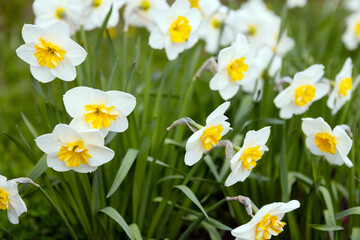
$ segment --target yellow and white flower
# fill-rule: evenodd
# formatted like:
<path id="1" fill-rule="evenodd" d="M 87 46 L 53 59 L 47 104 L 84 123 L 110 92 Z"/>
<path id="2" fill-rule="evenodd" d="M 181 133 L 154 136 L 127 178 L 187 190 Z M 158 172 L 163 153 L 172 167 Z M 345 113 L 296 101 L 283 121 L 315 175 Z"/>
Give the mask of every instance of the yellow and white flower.
<path id="1" fill-rule="evenodd" d="M 230 123 L 225 120 L 229 119 L 224 115 L 225 111 L 229 108 L 231 102 L 226 102 L 222 104 L 209 115 L 206 120 L 206 126 L 195 132 L 188 140 L 186 144 L 185 164 L 191 166 L 198 162 L 201 158 L 204 152 L 209 151 L 213 147 L 215 147 L 224 135 L 230 130 Z"/>
<path id="2" fill-rule="evenodd" d="M 300 203 L 296 200 L 292 200 L 287 203 L 277 202 L 263 206 L 248 223 L 240 226 L 231 231 L 232 235 L 238 240 L 260 240 L 271 239 L 272 236 L 276 236 L 282 232 L 284 227 L 286 223 L 281 221 L 285 214 L 286 213 L 294 210 L 300 207 Z"/>
<path id="3" fill-rule="evenodd" d="M 7 178 L 1 175 L 0 176 L 0 211 L 3 210 L 7 210 L 7 214 L 10 222 L 13 224 L 18 224 L 19 222 L 19 217 L 22 213 L 27 212 L 27 208 L 24 202 L 18 193 L 18 189 L 17 184 L 15 181 L 11 180 L 7 180 Z"/>
<path id="4" fill-rule="evenodd" d="M 122 132 L 128 128 L 128 122 L 126 117 L 134 110 L 136 103 L 135 97 L 127 93 L 119 91 L 111 91 L 105 92 L 100 90 L 87 87 L 76 87 L 71 89 L 65 93 L 63 99 L 66 110 L 70 116 L 74 118 L 71 124 L 78 129 L 98 129 L 106 136 L 109 131 Z"/>
<path id="5" fill-rule="evenodd" d="M 125 0 L 85 0 L 84 6 L 82 24 L 85 30 L 90 30 L 101 27 L 112 5 L 112 11 L 109 19 L 107 24 L 107 28 L 113 28 L 118 24 L 119 20 L 119 12 L 120 8 L 125 4 Z"/>
<path id="6" fill-rule="evenodd" d="M 308 0 L 287 0 L 287 4 L 288 8 L 303 7 L 306 5 L 307 1 Z"/>
<path id="7" fill-rule="evenodd" d="M 169 60 L 172 60 L 176 59 L 178 55 L 186 49 L 193 47 L 197 42 L 199 38 L 199 27 L 202 20 L 201 14 L 197 8 L 190 8 L 190 3 L 186 0 L 176 0 L 168 10 L 157 11 L 153 16 L 157 25 L 151 32 L 149 39 L 149 45 L 155 49 L 164 49 Z"/>
<path id="8" fill-rule="evenodd" d="M 335 85 L 329 97 L 327 102 L 327 106 L 331 109 L 332 109 L 332 113 L 333 115 L 337 113 L 348 100 L 350 100 L 353 89 L 355 89 L 356 85 L 357 85 L 358 81 L 353 81 L 352 74 L 352 69 L 353 67 L 351 58 L 347 58 L 342 69 L 341 69 L 340 73 L 336 75 L 335 81 Z"/>
<path id="9" fill-rule="evenodd" d="M 312 103 L 322 98 L 329 92 L 330 88 L 329 84 L 321 81 L 324 74 L 324 66 L 320 64 L 316 64 L 311 66 L 305 70 L 301 72 L 296 73 L 293 80 L 288 87 L 278 94 L 274 100 L 276 107 L 281 109 L 280 112 L 280 117 L 284 119 L 290 119 L 294 114 L 296 115 L 301 114 L 307 111 Z"/>
<path id="10" fill-rule="evenodd" d="M 357 48 L 360 41 L 360 11 L 358 11 L 350 15 L 346 20 L 346 25 L 347 27 L 345 32 L 342 36 L 342 40 L 348 50 L 354 50 Z"/>
<path id="11" fill-rule="evenodd" d="M 268 147 L 265 145 L 270 135 L 270 127 L 265 127 L 257 131 L 252 130 L 247 133 L 245 137 L 243 146 L 233 157 L 230 162 L 231 166 L 231 172 L 227 179 L 226 178 L 225 186 L 230 186 L 240 181 L 243 182 L 250 174 L 253 168 L 257 165 L 257 161 L 261 159 L 265 151 L 268 151 Z"/>
<path id="12" fill-rule="evenodd" d="M 110 149 L 104 146 L 104 137 L 99 131 L 94 129 L 82 130 L 76 130 L 72 125 L 58 124 L 54 129 L 52 133 L 43 135 L 35 139 L 37 145 L 43 152 L 47 154 L 47 165 L 57 171 L 62 172 L 72 170 L 83 173 L 93 172 L 100 166 L 110 161 L 114 156 L 114 152 Z"/>
<path id="13" fill-rule="evenodd" d="M 75 79 L 76 75 L 76 71 L 75 67 L 83 62 L 87 55 L 86 51 L 78 44 L 70 38 L 69 25 L 63 22 L 58 22 L 46 28 L 29 24 L 25 24 L 22 30 L 22 34 L 25 44 L 19 47 L 16 51 L 17 55 L 24 61 L 30 64 L 30 71 L 34 78 L 41 82 L 46 83 L 52 81 L 57 77 L 62 80 L 67 81 L 71 81 Z"/>
<path id="14" fill-rule="evenodd" d="M 44 0 L 35 0 L 33 3 L 33 10 L 35 17 L 35 25 L 47 27 L 57 22 L 62 21 L 67 23 L 70 27 L 70 33 L 73 34 L 78 30 L 79 30 L 80 26 L 81 17 L 83 9 L 83 0 L 50 0 L 52 1 Z"/>
<path id="15" fill-rule="evenodd" d="M 168 10 L 169 6 L 166 0 L 127 0 L 125 9 L 124 14 L 124 18 L 127 25 L 138 27 L 146 27 L 150 32 L 154 28 L 155 22 L 153 15 L 156 11 L 163 10 Z"/>
<path id="16" fill-rule="evenodd" d="M 210 89 L 219 91 L 220 94 L 223 99 L 227 100 L 231 98 L 238 92 L 240 85 L 245 85 L 250 81 L 249 76 L 249 72 L 255 53 L 255 48 L 247 42 L 245 35 L 239 34 L 235 42 L 229 47 L 221 50 L 219 54 L 218 61 L 218 70 L 214 77 L 210 80 Z"/>
<path id="17" fill-rule="evenodd" d="M 345 163 L 348 167 L 352 167 L 353 165 L 349 158 L 347 156 L 351 149 L 352 141 L 345 131 L 343 127 L 337 126 L 332 130 L 330 126 L 323 120 L 324 119 L 320 117 L 316 119 L 310 118 L 303 118 L 302 129 L 306 136 L 306 145 L 313 155 L 323 156 L 327 159 L 329 163 L 337 165 L 341 165 Z"/>

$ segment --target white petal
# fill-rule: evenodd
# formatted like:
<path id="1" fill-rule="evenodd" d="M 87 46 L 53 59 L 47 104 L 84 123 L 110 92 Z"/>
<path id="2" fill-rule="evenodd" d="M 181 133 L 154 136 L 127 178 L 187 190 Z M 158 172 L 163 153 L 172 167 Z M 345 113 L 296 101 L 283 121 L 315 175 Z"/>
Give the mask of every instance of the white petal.
<path id="1" fill-rule="evenodd" d="M 207 124 L 212 121 L 212 119 L 220 115 L 224 115 L 225 111 L 226 112 L 230 105 L 230 102 L 225 102 L 218 107 L 207 117 L 206 122 Z"/>
<path id="2" fill-rule="evenodd" d="M 355 50 L 357 47 L 359 42 L 355 37 L 350 31 L 346 31 L 342 36 L 342 40 L 345 45 L 345 47 L 349 50 Z"/>
<path id="3" fill-rule="evenodd" d="M 79 132 L 69 126 L 65 124 L 59 124 L 57 125 L 56 125 L 53 131 L 53 135 L 54 133 L 62 143 L 71 143 L 77 141 L 81 139 L 81 136 Z"/>
<path id="4" fill-rule="evenodd" d="M 337 146 L 343 155 L 345 156 L 350 152 L 352 145 L 352 141 L 343 128 L 339 126 L 336 126 L 333 131 L 333 135 L 336 139 L 337 143 Z"/>
<path id="5" fill-rule="evenodd" d="M 132 95 L 124 92 L 118 91 L 109 91 L 107 92 L 106 93 L 108 98 L 107 105 L 109 106 L 113 106 L 120 110 L 123 115 L 128 116 L 134 109 L 136 105 L 136 98 Z"/>
<path id="6" fill-rule="evenodd" d="M 320 99 L 329 93 L 330 89 L 330 85 L 326 83 L 315 83 L 314 86 L 316 89 L 315 97 L 314 97 L 313 101 L 319 100 Z"/>
<path id="7" fill-rule="evenodd" d="M 56 23 L 55 23 L 48 28 L 43 32 L 41 37 L 46 41 L 58 46 L 65 48 L 66 48 L 70 39 L 70 32 L 69 25 L 66 23 L 61 21 Z"/>
<path id="8" fill-rule="evenodd" d="M 311 118 L 303 118 L 302 121 L 302 129 L 305 134 L 306 135 L 315 134 L 319 132 L 329 133 L 333 132 L 331 131 L 331 127 L 326 123 L 322 117 L 319 117 L 315 119 Z"/>
<path id="9" fill-rule="evenodd" d="M 277 108 L 282 108 L 290 104 L 291 102 L 294 98 L 293 91 L 292 89 L 288 87 L 277 95 L 274 100 L 274 104 L 275 104 Z"/>
<path id="10" fill-rule="evenodd" d="M 18 224 L 19 223 L 19 219 L 15 212 L 16 211 L 12 208 L 9 208 L 9 210 L 7 210 L 8 220 L 9 218 L 10 223 L 14 224 Z"/>
<path id="11" fill-rule="evenodd" d="M 197 142 L 193 142 L 191 145 L 187 145 L 185 156 L 185 163 L 186 165 L 191 166 L 198 162 L 202 157 L 204 151 L 204 147 L 202 145 L 201 141 L 195 141 Z"/>
<path id="12" fill-rule="evenodd" d="M 105 130 L 116 132 L 123 132 L 128 129 L 128 121 L 126 117 L 118 116 L 116 120 L 117 121 L 112 122 L 111 125 Z"/>
<path id="13" fill-rule="evenodd" d="M 239 85 L 235 83 L 230 83 L 224 88 L 219 90 L 220 95 L 224 100 L 228 100 L 235 96 L 239 89 Z"/>
<path id="14" fill-rule="evenodd" d="M 231 84 L 231 78 L 228 73 L 226 69 L 224 69 L 215 74 L 213 78 L 211 79 L 210 84 L 210 89 L 213 90 L 218 90 L 226 88 L 227 84 L 228 86 L 230 82 Z"/>
<path id="15" fill-rule="evenodd" d="M 286 213 L 294 210 L 300 207 L 300 205 L 299 201 L 295 200 L 292 200 L 286 203 L 282 203 L 275 207 L 270 211 L 271 213 L 272 214 L 277 215 L 282 213 Z"/>
<path id="16" fill-rule="evenodd" d="M 49 168 L 53 168 L 55 171 L 62 172 L 68 171 L 72 168 L 67 167 L 65 163 L 58 158 L 58 152 L 56 153 L 48 154 L 47 159 L 47 164 Z"/>
<path id="17" fill-rule="evenodd" d="M 241 239 L 242 240 L 253 240 L 255 239 L 256 231 L 256 224 L 258 224 L 251 221 L 249 223 L 242 225 L 232 230 L 231 233 L 234 237 L 237 237 Z"/>
<path id="18" fill-rule="evenodd" d="M 315 135 L 317 134 L 313 133 L 315 134 L 309 134 L 311 135 L 307 136 L 306 141 L 306 145 L 308 149 L 309 149 L 312 154 L 320 156 L 324 156 L 325 154 L 325 153 L 321 151 L 315 143 Z"/>
<path id="19" fill-rule="evenodd" d="M 165 51 L 167 56 L 170 61 L 176 59 L 178 57 L 179 53 L 183 52 L 186 48 L 187 45 L 186 42 L 180 43 L 175 43 L 170 40 L 165 42 Z"/>
<path id="20" fill-rule="evenodd" d="M 156 28 L 155 28 L 151 31 L 149 39 L 149 43 L 150 47 L 154 48 L 155 49 L 161 49 L 165 48 L 165 34 L 160 31 L 160 29 Z"/>
<path id="21" fill-rule="evenodd" d="M 91 129 L 87 130 L 83 130 L 79 132 L 81 136 L 81 138 L 87 143 L 85 144 L 90 144 L 94 145 L 103 146 L 104 144 L 104 137 L 100 132 L 99 130 Z"/>
<path id="22" fill-rule="evenodd" d="M 20 46 L 20 47 L 16 49 L 16 52 L 19 58 L 20 58 L 27 63 L 34 66 L 40 66 L 34 54 L 35 54 L 35 44 L 36 43 L 32 42 Z"/>
<path id="23" fill-rule="evenodd" d="M 45 83 L 47 83 L 55 79 L 56 77 L 50 72 L 49 68 L 41 66 L 35 67 L 37 66 L 30 66 L 30 71 L 33 77 L 40 82 Z"/>
<path id="24" fill-rule="evenodd" d="M 91 145 L 87 144 L 86 147 L 88 148 L 88 152 L 91 156 L 92 157 L 88 159 L 88 165 L 95 167 L 102 165 L 108 162 L 113 159 L 114 155 L 115 155 L 114 151 L 106 147 L 102 146 Z"/>
<path id="25" fill-rule="evenodd" d="M 91 93 L 93 90 L 92 88 L 79 86 L 81 87 L 76 87 L 69 90 L 64 94 L 63 99 L 64 105 L 66 110 L 70 116 L 74 118 L 76 117 L 78 113 L 85 111 L 85 105 L 87 105 L 92 104 L 91 99 Z"/>
<path id="26" fill-rule="evenodd" d="M 35 141 L 37 145 L 44 153 L 48 154 L 56 152 L 61 148 L 62 144 L 58 139 L 56 135 L 51 133 L 50 134 L 46 134 L 38 137 L 35 139 Z"/>
<path id="27" fill-rule="evenodd" d="M 38 42 L 42 34 L 45 30 L 45 28 L 38 26 L 30 24 L 25 24 L 22 29 L 22 36 L 26 44 L 27 43 L 34 42 Z"/>
<path id="28" fill-rule="evenodd" d="M 17 192 L 14 196 L 11 196 L 10 203 L 10 208 L 14 210 L 15 214 L 18 216 L 19 216 L 23 213 L 28 211 L 27 210 L 25 203 L 21 198 Z M 16 183 L 14 183 L 16 188 L 17 189 Z"/>
<path id="29" fill-rule="evenodd" d="M 218 60 L 218 71 L 223 71 L 221 70 L 226 69 L 229 64 L 231 64 L 231 62 L 233 59 L 234 52 L 232 47 L 222 49 L 219 53 Z"/>
<path id="30" fill-rule="evenodd" d="M 246 133 L 246 135 L 244 141 L 244 147 L 254 147 L 260 145 L 265 145 L 270 135 L 270 127 L 268 126 L 269 127 L 265 127 L 257 131 L 252 130 Z"/>
<path id="31" fill-rule="evenodd" d="M 54 68 L 50 69 L 50 72 L 55 76 L 62 80 L 67 81 L 71 81 L 75 79 L 76 75 L 76 69 L 69 59 L 65 56 L 65 58 Z"/>
<path id="32" fill-rule="evenodd" d="M 68 45 L 66 51 L 66 53 L 67 59 L 68 57 L 70 61 L 73 66 L 76 66 L 82 63 L 86 59 L 87 53 L 84 48 L 82 48 L 79 44 L 74 41 L 70 39 L 69 38 Z"/>
<path id="33" fill-rule="evenodd" d="M 302 71 L 302 73 L 307 75 L 316 81 L 322 78 L 324 74 L 324 65 L 320 64 L 315 64 L 306 69 L 307 70 Z"/>
<path id="34" fill-rule="evenodd" d="M 199 141 L 199 140 L 203 133 L 205 129 L 205 127 L 201 129 L 192 134 L 188 140 L 186 144 L 186 149 L 192 144 L 197 141 Z"/>

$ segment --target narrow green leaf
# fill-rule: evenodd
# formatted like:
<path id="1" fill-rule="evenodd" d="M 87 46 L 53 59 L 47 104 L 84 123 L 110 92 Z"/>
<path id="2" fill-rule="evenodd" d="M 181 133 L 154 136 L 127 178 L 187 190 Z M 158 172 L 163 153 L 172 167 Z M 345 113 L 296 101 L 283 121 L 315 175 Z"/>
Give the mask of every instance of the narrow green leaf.
<path id="1" fill-rule="evenodd" d="M 98 211 L 101 212 L 102 212 L 109 216 L 111 218 L 118 223 L 125 232 L 127 235 L 131 240 L 135 240 L 135 238 L 130 228 L 123 218 L 114 208 L 110 207 L 106 207 Z"/>
<path id="2" fill-rule="evenodd" d="M 20 113 L 22 118 L 26 125 L 29 131 L 30 131 L 34 138 L 37 138 L 38 136 L 38 134 L 36 130 L 25 115 L 22 112 Z"/>
<path id="3" fill-rule="evenodd" d="M 355 227 L 352 229 L 351 240 L 356 240 L 360 239 L 360 228 L 356 227 Z"/>
<path id="4" fill-rule="evenodd" d="M 354 207 L 343 211 L 336 214 L 335 213 L 335 218 L 338 220 L 347 216 L 352 215 L 360 215 L 360 207 Z"/>
<path id="5" fill-rule="evenodd" d="M 122 182 L 125 178 L 133 164 L 138 154 L 138 150 L 133 149 L 129 149 L 126 154 L 118 171 L 114 181 L 106 197 L 107 198 L 111 197 L 121 184 Z"/>
<path id="6" fill-rule="evenodd" d="M 222 239 L 220 234 L 216 228 L 210 224 L 206 222 L 202 222 L 201 225 L 207 231 L 209 235 L 211 240 L 220 240 Z"/>
<path id="7" fill-rule="evenodd" d="M 140 231 L 138 227 L 134 222 L 133 224 L 132 224 L 129 226 L 134 236 L 135 240 L 142 240 L 141 232 Z"/>
<path id="8" fill-rule="evenodd" d="M 310 227 L 321 231 L 337 231 L 344 230 L 344 228 L 340 226 L 322 225 L 324 224 L 310 224 Z"/>
<path id="9" fill-rule="evenodd" d="M 336 224 L 335 219 L 333 207 L 331 197 L 329 191 L 324 187 L 320 187 L 319 189 L 323 196 L 326 204 L 329 211 L 329 216 L 327 217 L 330 217 L 329 222 L 334 225 Z"/>
<path id="10" fill-rule="evenodd" d="M 180 190 L 195 204 L 203 213 L 208 220 L 209 220 L 209 218 L 205 210 L 202 206 L 200 202 L 199 202 L 197 198 L 191 190 L 191 189 L 184 185 L 180 185 L 173 187 L 176 188 Z"/>

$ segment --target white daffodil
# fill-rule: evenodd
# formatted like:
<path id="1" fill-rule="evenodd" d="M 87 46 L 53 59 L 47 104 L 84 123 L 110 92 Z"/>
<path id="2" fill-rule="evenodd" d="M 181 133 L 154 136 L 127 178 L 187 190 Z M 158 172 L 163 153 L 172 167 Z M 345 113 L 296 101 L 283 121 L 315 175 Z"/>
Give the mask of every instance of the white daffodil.
<path id="1" fill-rule="evenodd" d="M 100 90 L 87 87 L 76 87 L 66 92 L 63 99 L 66 110 L 70 116 L 74 118 L 71 124 L 78 129 L 99 129 L 106 136 L 109 131 L 122 132 L 128 128 L 128 122 L 126 117 L 134 110 L 136 103 L 135 97 L 127 93 L 119 91 L 111 91 L 105 92 Z"/>
<path id="2" fill-rule="evenodd" d="M 30 71 L 34 78 L 41 82 L 46 83 L 52 81 L 57 77 L 62 80 L 67 81 L 71 81 L 75 79 L 76 75 L 76 71 L 75 67 L 83 62 L 88 54 L 86 52 L 82 47 L 72 40 L 70 38 L 69 25 L 63 22 L 58 22 L 46 28 L 29 24 L 25 24 L 22 30 L 22 34 L 25 44 L 19 47 L 16 51 L 17 55 L 24 61 L 30 64 Z"/>
<path id="3" fill-rule="evenodd" d="M 233 36 L 239 33 L 246 34 L 249 42 L 259 48 L 263 46 L 267 46 L 271 47 L 276 44 L 276 37 L 279 33 L 281 21 L 282 20 L 271 11 L 267 9 L 263 1 L 259 0 L 253 0 L 246 3 L 238 10 L 230 12 L 228 17 L 226 20 L 225 25 L 230 27 L 234 32 Z M 227 39 L 231 39 L 228 35 Z"/>
<path id="4" fill-rule="evenodd" d="M 276 107 L 281 109 L 280 112 L 280 117 L 284 119 L 288 119 L 295 115 L 301 114 L 307 111 L 312 103 L 320 99 L 326 95 L 329 91 L 330 87 L 328 83 L 324 83 L 320 81 L 324 74 L 324 66 L 320 64 L 316 64 L 311 66 L 305 70 L 301 72 L 296 73 L 293 80 L 288 87 L 279 93 L 274 100 Z"/>
<path id="5" fill-rule="evenodd" d="M 70 123 L 70 126 L 65 124 L 58 124 L 54 129 L 52 133 L 43 135 L 35 139 L 37 145 L 43 152 L 47 154 L 47 165 L 57 171 L 62 172 L 72 170 L 83 173 L 93 172 L 100 166 L 110 161 L 114 156 L 114 152 L 110 149 L 104 146 L 104 136 L 97 130 L 92 129 L 86 130 L 76 130 Z"/>
<path id="6" fill-rule="evenodd" d="M 331 109 L 332 109 L 332 113 L 333 115 L 337 113 L 348 100 L 350 100 L 352 91 L 356 88 L 358 81 L 359 80 L 353 81 L 352 74 L 352 69 L 353 67 L 351 58 L 347 58 L 339 74 L 338 73 L 335 79 L 335 85 L 329 97 L 327 102 L 327 106 Z"/>
<path id="7" fill-rule="evenodd" d="M 112 5 L 112 11 L 109 19 L 107 24 L 107 28 L 111 28 L 116 26 L 119 21 L 119 10 L 124 4 L 126 0 L 85 0 L 84 6 L 84 10 L 82 22 L 85 30 L 90 30 L 101 27 Z"/>
<path id="8" fill-rule="evenodd" d="M 209 151 L 213 147 L 215 147 L 220 140 L 230 129 L 231 131 L 230 124 L 226 120 L 228 119 L 224 114 L 229 107 L 231 102 L 226 102 L 222 104 L 209 115 L 206 120 L 206 126 L 195 132 L 188 140 L 186 144 L 185 164 L 191 166 L 198 162 L 201 158 L 204 152 Z"/>
<path id="9" fill-rule="evenodd" d="M 166 0 L 127 0 L 125 9 L 124 14 L 124 18 L 127 25 L 138 27 L 146 27 L 150 32 L 154 28 L 155 22 L 153 16 L 154 12 L 161 10 L 168 10 L 169 6 Z"/>
<path id="10" fill-rule="evenodd" d="M 306 136 L 306 145 L 310 151 L 313 155 L 323 156 L 327 159 L 329 163 L 337 165 L 341 165 L 345 163 L 348 167 L 352 167 L 353 165 L 349 158 L 347 156 L 350 151 L 352 145 L 352 141 L 345 131 L 343 127 L 337 126 L 332 130 L 330 126 L 323 120 L 324 119 L 320 117 L 316 119 L 310 118 L 303 118 L 302 129 Z"/>
<path id="11" fill-rule="evenodd" d="M 347 27 L 345 32 L 342 36 L 342 40 L 348 50 L 354 50 L 357 48 L 360 41 L 360 11 L 358 11 L 350 15 L 346 20 L 346 25 Z"/>
<path id="12" fill-rule="evenodd" d="M 273 51 L 269 48 L 271 47 L 264 46 L 258 50 L 254 59 L 252 62 L 251 66 L 252 66 L 250 70 L 249 71 L 249 79 L 248 83 L 242 85 L 242 90 L 248 93 L 255 93 L 254 96 L 254 101 L 260 101 L 262 97 L 264 82 L 263 76 L 266 69 L 268 67 L 273 55 Z"/>
<path id="13" fill-rule="evenodd" d="M 265 145 L 270 135 L 270 127 L 265 127 L 257 131 L 252 130 L 247 133 L 245 137 L 243 146 L 233 157 L 230 162 L 231 166 L 231 172 L 227 179 L 226 178 L 225 186 L 230 186 L 234 184 L 239 181 L 243 182 L 250 174 L 253 168 L 257 165 L 257 161 L 261 159 L 265 151 L 268 151 L 268 147 Z"/>
<path id="14" fill-rule="evenodd" d="M 16 182 L 12 180 L 7 181 L 7 178 L 1 175 L 0 176 L 0 210 L 7 210 L 7 214 L 10 222 L 13 224 L 18 224 L 19 222 L 19 217 L 22 213 L 27 212 L 27 208 L 24 202 L 18 193 L 18 188 Z"/>
<path id="15" fill-rule="evenodd" d="M 190 8 L 190 3 L 186 0 L 176 0 L 168 10 L 157 11 L 153 16 L 157 25 L 151 32 L 149 39 L 149 45 L 155 49 L 164 49 L 169 60 L 173 60 L 177 58 L 178 55 L 186 49 L 193 47 L 199 39 L 199 28 L 202 18 L 201 14 L 197 8 Z"/>
<path id="16" fill-rule="evenodd" d="M 292 200 L 287 203 L 277 202 L 263 206 L 248 223 L 240 226 L 231 231 L 232 235 L 238 240 L 258 240 L 271 239 L 272 236 L 276 236 L 283 231 L 283 227 L 287 224 L 285 222 L 281 222 L 282 218 L 284 217 L 285 213 L 292 211 L 300 207 L 300 203 L 296 200 Z"/>
<path id="17" fill-rule="evenodd" d="M 306 5 L 307 1 L 308 0 L 287 0 L 287 4 L 288 8 L 303 7 Z"/>
<path id="18" fill-rule="evenodd" d="M 344 0 L 343 3 L 346 9 L 350 10 L 351 11 L 358 11 L 360 8 L 360 0 Z"/>
<path id="19" fill-rule="evenodd" d="M 35 0 L 33 3 L 33 9 L 35 17 L 35 25 L 47 27 L 57 22 L 62 21 L 66 22 L 70 27 L 70 33 L 73 34 L 80 28 L 80 24 L 81 16 L 83 9 L 83 0 L 50 0 L 52 1 L 44 0 Z"/>
<path id="20" fill-rule="evenodd" d="M 218 61 L 218 71 L 215 75 L 210 82 L 210 90 L 218 90 L 221 96 L 225 101 L 233 97 L 238 91 L 240 85 L 246 85 L 249 81 L 249 72 L 255 53 L 255 49 L 252 45 L 248 44 L 246 37 L 242 34 L 239 34 L 235 42 L 229 47 L 221 50 L 219 54 Z"/>
<path id="21" fill-rule="evenodd" d="M 279 41 L 273 46 L 274 56 L 269 68 L 269 72 L 268 73 L 270 77 L 275 77 L 276 74 L 280 72 L 282 66 L 283 58 L 290 50 L 294 48 L 295 44 L 295 41 L 287 35 L 287 34 L 286 30 L 282 35 Z"/>
<path id="22" fill-rule="evenodd" d="M 201 34 L 201 38 L 205 40 L 206 44 L 205 48 L 206 52 L 210 53 L 212 54 L 217 52 L 219 45 L 223 41 L 222 39 L 224 35 L 224 33 L 221 37 L 221 30 L 223 27 L 223 31 L 229 31 L 228 27 L 224 26 L 224 23 L 227 17 L 228 9 L 226 6 L 220 6 L 216 11 L 207 15 L 200 28 Z"/>

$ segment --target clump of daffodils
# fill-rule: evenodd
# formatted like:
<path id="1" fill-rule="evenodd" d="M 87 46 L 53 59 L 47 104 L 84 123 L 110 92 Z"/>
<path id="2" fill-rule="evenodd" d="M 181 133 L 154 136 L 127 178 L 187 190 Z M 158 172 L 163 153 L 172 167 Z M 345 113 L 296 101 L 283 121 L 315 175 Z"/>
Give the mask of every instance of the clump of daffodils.
<path id="1" fill-rule="evenodd" d="M 332 130 L 330 126 L 325 122 L 323 118 L 320 117 L 315 119 L 311 118 L 303 118 L 302 129 L 306 136 L 306 145 L 309 150 L 315 155 L 324 156 L 329 163 L 337 165 L 342 165 L 345 163 L 348 167 L 352 167 L 353 165 L 349 158 L 347 156 L 351 149 L 352 144 L 352 140 L 347 134 L 345 130 L 342 126 L 337 126 Z"/>
<path id="2" fill-rule="evenodd" d="M 15 180 L 7 180 L 7 178 L 1 175 L 0 176 L 0 213 L 2 209 L 3 210 L 6 210 L 9 220 L 12 224 L 18 224 L 19 222 L 19 217 L 22 213 L 27 212 L 27 208 L 24 202 L 21 198 L 18 192 L 18 189 L 17 184 Z"/>
<path id="3" fill-rule="evenodd" d="M 78 44 L 70 38 L 70 32 L 69 25 L 63 22 L 58 22 L 48 27 L 44 27 L 28 24 L 24 25 L 22 32 L 22 36 L 25 42 L 25 44 L 19 47 L 16 51 L 17 55 L 24 61 L 30 64 L 30 71 L 34 78 L 41 82 L 46 83 L 58 78 L 65 81 L 71 81 L 75 79 L 76 75 L 76 71 L 75 67 L 83 62 L 87 55 L 86 51 Z"/>

